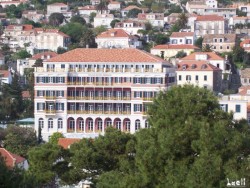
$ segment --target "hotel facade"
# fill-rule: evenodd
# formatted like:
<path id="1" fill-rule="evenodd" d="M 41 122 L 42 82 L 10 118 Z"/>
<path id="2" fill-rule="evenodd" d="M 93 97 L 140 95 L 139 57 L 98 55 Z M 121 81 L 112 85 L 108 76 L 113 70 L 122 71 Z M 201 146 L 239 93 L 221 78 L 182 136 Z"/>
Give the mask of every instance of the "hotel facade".
<path id="1" fill-rule="evenodd" d="M 42 137 L 46 142 L 54 132 L 59 132 L 63 133 L 65 137 L 72 138 L 94 137 L 104 133 L 107 127 L 112 126 L 125 132 L 133 133 L 139 129 L 149 127 L 146 113 L 148 105 L 152 102 L 157 93 L 163 90 L 168 90 L 171 86 L 175 84 L 175 69 L 167 62 L 146 52 L 135 49 L 75 49 L 50 59 L 44 62 L 42 67 L 35 68 L 35 127 L 38 132 L 39 125 L 42 129 Z"/>

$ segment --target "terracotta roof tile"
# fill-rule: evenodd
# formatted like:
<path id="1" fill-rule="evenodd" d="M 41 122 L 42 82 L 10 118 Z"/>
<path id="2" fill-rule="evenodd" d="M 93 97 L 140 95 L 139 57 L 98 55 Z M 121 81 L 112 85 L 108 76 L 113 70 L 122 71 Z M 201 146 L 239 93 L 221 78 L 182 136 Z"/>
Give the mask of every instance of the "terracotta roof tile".
<path id="1" fill-rule="evenodd" d="M 44 52 L 33 55 L 31 59 L 37 60 L 38 59 L 49 59 L 58 55 L 57 53 L 50 51 L 46 52 Z"/>
<path id="2" fill-rule="evenodd" d="M 22 91 L 22 98 L 31 98 L 30 92 L 28 91 Z"/>
<path id="3" fill-rule="evenodd" d="M 197 16 L 196 22 L 197 21 L 224 21 L 224 17 L 223 16 L 213 15 L 203 15 L 201 16 Z"/>
<path id="4" fill-rule="evenodd" d="M 82 48 L 78 48 L 57 56 L 46 61 L 49 62 L 117 62 L 153 62 L 151 63 L 158 62 L 165 62 L 164 60 L 147 52 L 136 49 L 110 49 Z"/>
<path id="5" fill-rule="evenodd" d="M 246 68 L 242 70 L 241 71 L 241 77 L 248 78 L 250 78 L 250 68 Z"/>
<path id="6" fill-rule="evenodd" d="M 24 162 L 26 159 L 22 157 L 15 154 L 13 154 L 5 149 L 6 148 L 0 148 L 0 154 L 5 160 L 6 166 L 12 168 L 17 164 Z"/>
<path id="7" fill-rule="evenodd" d="M 96 6 L 90 5 L 86 5 L 88 6 L 78 7 L 78 10 L 97 10 Z"/>
<path id="8" fill-rule="evenodd" d="M 181 59 L 182 61 L 187 60 L 196 60 L 196 55 L 202 54 L 206 54 L 207 56 L 207 60 L 224 60 L 224 59 L 215 53 L 213 52 L 195 52 Z"/>
<path id="9" fill-rule="evenodd" d="M 64 149 L 69 149 L 70 145 L 71 145 L 80 141 L 82 139 L 72 138 L 59 138 L 58 143 L 58 145 L 62 146 Z"/>
<path id="10" fill-rule="evenodd" d="M 116 37 L 118 38 L 123 37 L 127 37 L 127 38 L 131 36 L 129 35 L 122 29 L 111 29 L 109 30 L 104 32 L 98 35 L 97 38 L 116 38 Z"/>
<path id="11" fill-rule="evenodd" d="M 208 61 L 183 61 L 179 63 L 178 62 L 178 67 L 177 71 L 222 71 L 222 70 L 215 66 L 211 64 L 210 65 Z M 185 67 L 183 70 L 184 65 Z"/>
<path id="12" fill-rule="evenodd" d="M 192 36 L 190 37 L 194 36 L 194 32 L 173 32 L 170 37 L 177 38 L 179 37 Z"/>
<path id="13" fill-rule="evenodd" d="M 6 70 L 0 70 L 0 75 L 3 75 L 3 77 L 9 77 L 10 73 L 11 75 L 10 71 Z"/>
<path id="14" fill-rule="evenodd" d="M 167 44 L 163 45 L 158 45 L 152 48 L 153 49 L 199 49 L 199 48 L 193 45 L 185 44 Z"/>
<path id="15" fill-rule="evenodd" d="M 250 86 L 242 86 L 237 90 L 239 90 L 238 94 L 243 95 L 249 95 L 247 93 L 248 89 L 250 92 Z"/>

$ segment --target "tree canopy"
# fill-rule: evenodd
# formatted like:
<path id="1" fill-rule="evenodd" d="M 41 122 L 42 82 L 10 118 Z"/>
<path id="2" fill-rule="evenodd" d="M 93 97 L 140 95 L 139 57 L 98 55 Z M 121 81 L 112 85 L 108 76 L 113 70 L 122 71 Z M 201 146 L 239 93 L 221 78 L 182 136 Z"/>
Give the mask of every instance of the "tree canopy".
<path id="1" fill-rule="evenodd" d="M 220 109 L 217 99 L 210 91 L 189 85 L 173 87 L 169 91 L 160 93 L 149 109 L 148 115 L 151 128 L 142 130 L 136 134 L 135 157 L 135 162 L 133 167 L 127 172 L 119 169 L 102 174 L 97 184 L 105 188 L 108 182 L 110 187 L 145 187 L 212 187 L 225 187 L 227 183 L 227 178 L 237 180 L 244 177 L 248 182 L 249 178 L 249 163 L 248 161 L 250 152 L 249 141 L 250 137 L 248 127 L 246 121 L 234 121 L 232 115 L 225 112 Z"/>
<path id="2" fill-rule="evenodd" d="M 58 26 L 62 24 L 65 18 L 64 18 L 63 14 L 59 13 L 52 13 L 49 17 L 49 24 L 53 26 Z"/>

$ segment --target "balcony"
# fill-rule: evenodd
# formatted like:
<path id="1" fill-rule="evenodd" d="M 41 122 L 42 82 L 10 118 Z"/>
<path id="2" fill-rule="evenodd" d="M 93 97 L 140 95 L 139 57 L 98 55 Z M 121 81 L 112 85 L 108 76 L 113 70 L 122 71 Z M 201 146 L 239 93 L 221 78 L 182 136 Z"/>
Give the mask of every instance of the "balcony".
<path id="1" fill-rule="evenodd" d="M 144 100 L 142 101 L 153 101 L 155 99 L 151 97 L 147 97 L 142 99 Z"/>
<path id="2" fill-rule="evenodd" d="M 57 112 L 54 110 L 46 110 L 45 113 L 48 114 L 55 114 Z"/>
<path id="3" fill-rule="evenodd" d="M 98 110 L 100 111 L 96 110 L 97 111 L 87 110 L 88 111 L 84 110 L 68 110 L 67 113 L 70 114 L 112 114 L 110 115 L 114 114 L 125 115 L 130 115 L 131 113 L 130 109 L 129 111 L 106 111 Z"/>
<path id="4" fill-rule="evenodd" d="M 45 98 L 48 100 L 55 100 L 56 98 L 56 96 L 46 96 Z"/>

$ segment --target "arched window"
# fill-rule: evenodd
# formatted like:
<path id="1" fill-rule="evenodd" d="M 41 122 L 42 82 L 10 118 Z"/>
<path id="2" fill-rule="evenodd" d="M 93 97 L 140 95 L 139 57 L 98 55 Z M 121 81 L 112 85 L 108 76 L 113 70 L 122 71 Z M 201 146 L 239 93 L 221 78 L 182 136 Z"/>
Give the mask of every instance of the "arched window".
<path id="1" fill-rule="evenodd" d="M 118 130 L 121 130 L 121 120 L 116 120 L 115 125 Z"/>
<path id="2" fill-rule="evenodd" d="M 41 127 L 39 128 L 44 128 L 44 122 L 43 118 L 39 118 L 38 123 L 38 125 Z"/>
<path id="3" fill-rule="evenodd" d="M 75 120 L 74 119 L 70 119 L 69 122 L 69 129 L 72 129 L 72 131 L 75 127 Z"/>
<path id="4" fill-rule="evenodd" d="M 98 119 L 97 124 L 97 129 L 100 131 L 102 131 L 102 120 L 100 119 Z"/>
<path id="5" fill-rule="evenodd" d="M 136 120 L 135 123 L 135 129 L 136 131 L 140 129 L 140 120 Z"/>
<path id="6" fill-rule="evenodd" d="M 58 129 L 62 129 L 63 127 L 63 122 L 62 118 L 59 118 L 58 121 L 57 125 L 58 123 Z"/>
<path id="7" fill-rule="evenodd" d="M 145 128 L 150 128 L 150 126 L 148 120 L 146 120 L 145 123 Z"/>
<path id="8" fill-rule="evenodd" d="M 88 121 L 88 129 L 89 131 L 93 131 L 93 121 L 94 120 L 90 119 Z"/>
<path id="9" fill-rule="evenodd" d="M 111 119 L 107 119 L 106 124 L 107 128 L 108 127 L 112 126 L 112 120 Z"/>
<path id="10" fill-rule="evenodd" d="M 125 121 L 125 131 L 130 132 L 130 120 L 126 120 L 128 121 Z"/>
<path id="11" fill-rule="evenodd" d="M 85 120 L 81 119 L 79 121 L 79 130 L 82 131 L 84 130 L 84 121 Z"/>
<path id="12" fill-rule="evenodd" d="M 53 120 L 54 119 L 50 118 L 48 120 L 48 126 L 49 130 L 51 128 L 53 128 Z"/>

